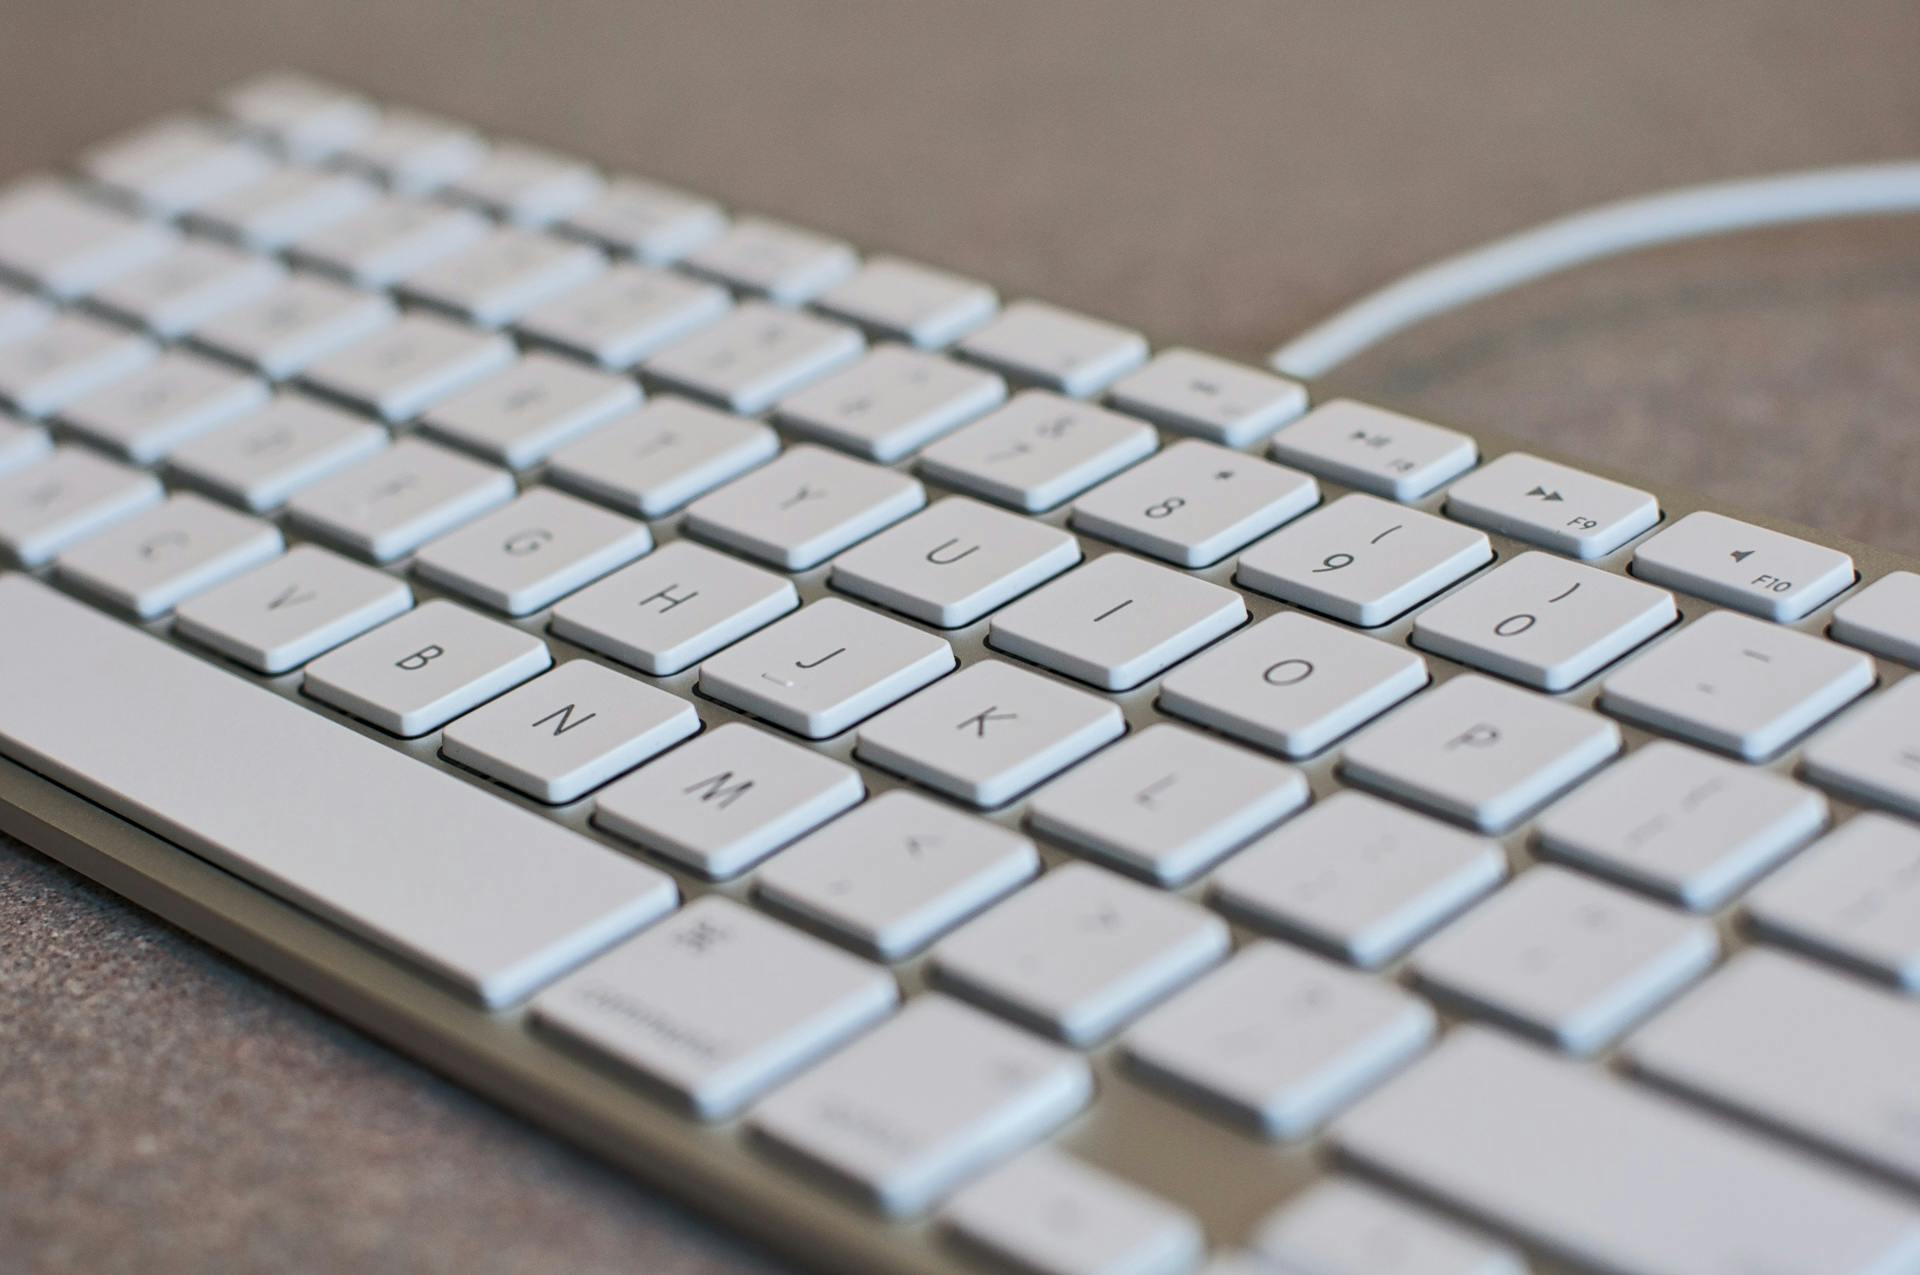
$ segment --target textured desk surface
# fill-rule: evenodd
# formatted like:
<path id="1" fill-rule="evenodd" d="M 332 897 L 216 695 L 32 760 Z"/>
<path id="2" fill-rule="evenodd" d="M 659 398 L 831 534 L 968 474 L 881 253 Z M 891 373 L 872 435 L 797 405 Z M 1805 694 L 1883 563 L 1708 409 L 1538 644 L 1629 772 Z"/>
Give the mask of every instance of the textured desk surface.
<path id="1" fill-rule="evenodd" d="M 296 64 L 628 168 L 1141 326 L 1154 335 L 1253 359 L 1352 295 L 1437 255 L 1599 200 L 1697 180 L 1912 153 L 1920 128 L 1920 9 L 1908 3 L 1540 4 L 1072 4 L 869 5 L 401 0 L 341 7 L 300 0 L 189 0 L 188 4 L 0 1 L 0 177 L 61 160 L 82 144 L 267 65 Z M 527 1270 L 705 1272 L 786 1270 L 558 1143 L 404 1061 L 31 852 L 0 848 L 0 1266 L 40 1271 Z M 1584 270 L 1428 325 L 1352 365 L 1350 384 L 1728 501 L 1920 555 L 1920 222 L 1910 218 L 1754 234 Z"/>

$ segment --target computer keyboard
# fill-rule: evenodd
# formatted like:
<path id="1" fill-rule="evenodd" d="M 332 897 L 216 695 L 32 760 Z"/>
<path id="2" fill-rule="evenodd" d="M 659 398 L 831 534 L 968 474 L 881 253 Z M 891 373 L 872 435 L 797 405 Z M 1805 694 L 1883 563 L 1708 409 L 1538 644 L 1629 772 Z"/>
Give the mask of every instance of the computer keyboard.
<path id="1" fill-rule="evenodd" d="M 1920 572 L 1888 553 L 1709 510 L 1658 482 L 1643 487 L 1187 349 L 1152 350 L 1141 333 L 681 193 L 294 75 L 271 74 L 0 192 L 0 718 L 0 825 L 400 1048 L 824 1271 L 1268 1275 L 1901 1275 L 1920 1265 Z"/>

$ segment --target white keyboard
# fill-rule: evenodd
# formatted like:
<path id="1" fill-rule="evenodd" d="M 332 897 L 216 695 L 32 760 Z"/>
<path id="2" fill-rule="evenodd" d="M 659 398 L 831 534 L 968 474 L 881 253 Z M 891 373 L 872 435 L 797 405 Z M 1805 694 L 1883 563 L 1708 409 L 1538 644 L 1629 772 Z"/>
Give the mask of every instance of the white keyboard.
<path id="1" fill-rule="evenodd" d="M 1912 1275 L 1920 1269 L 1920 584 L 1913 564 L 1752 521 L 1300 384 L 915 264 L 305 79 L 275 74 L 85 153 L 73 169 L 0 190 L 0 824 L 390 1041 L 826 1271 L 1212 1275 Z"/>

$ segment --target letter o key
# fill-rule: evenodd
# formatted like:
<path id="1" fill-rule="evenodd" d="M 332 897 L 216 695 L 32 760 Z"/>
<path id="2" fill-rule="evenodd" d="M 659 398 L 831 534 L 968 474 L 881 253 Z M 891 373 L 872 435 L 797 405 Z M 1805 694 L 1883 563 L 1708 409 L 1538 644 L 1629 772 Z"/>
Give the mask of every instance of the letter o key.
<path id="1" fill-rule="evenodd" d="M 502 547 L 505 553 L 512 556 L 525 556 L 538 551 L 553 539 L 551 530 L 536 528 L 516 533 L 505 540 Z"/>
<path id="2" fill-rule="evenodd" d="M 1290 658 L 1275 663 L 1267 668 L 1263 674 L 1263 680 L 1272 686 L 1291 686 L 1306 680 L 1315 673 L 1315 666 L 1308 660 L 1297 658 Z"/>

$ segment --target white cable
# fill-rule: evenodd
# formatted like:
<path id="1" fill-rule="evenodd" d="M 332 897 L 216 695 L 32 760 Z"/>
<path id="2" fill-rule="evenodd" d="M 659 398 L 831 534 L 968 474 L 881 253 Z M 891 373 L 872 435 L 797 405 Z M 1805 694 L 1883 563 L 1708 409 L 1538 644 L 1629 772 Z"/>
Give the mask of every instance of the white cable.
<path id="1" fill-rule="evenodd" d="M 1920 162 L 1902 161 L 1797 172 L 1688 187 L 1601 205 L 1474 248 L 1415 271 L 1361 298 L 1282 346 L 1269 359 L 1274 369 L 1294 377 L 1315 378 L 1397 331 L 1462 305 L 1575 265 L 1645 247 L 1769 225 L 1851 216 L 1920 211 Z"/>

